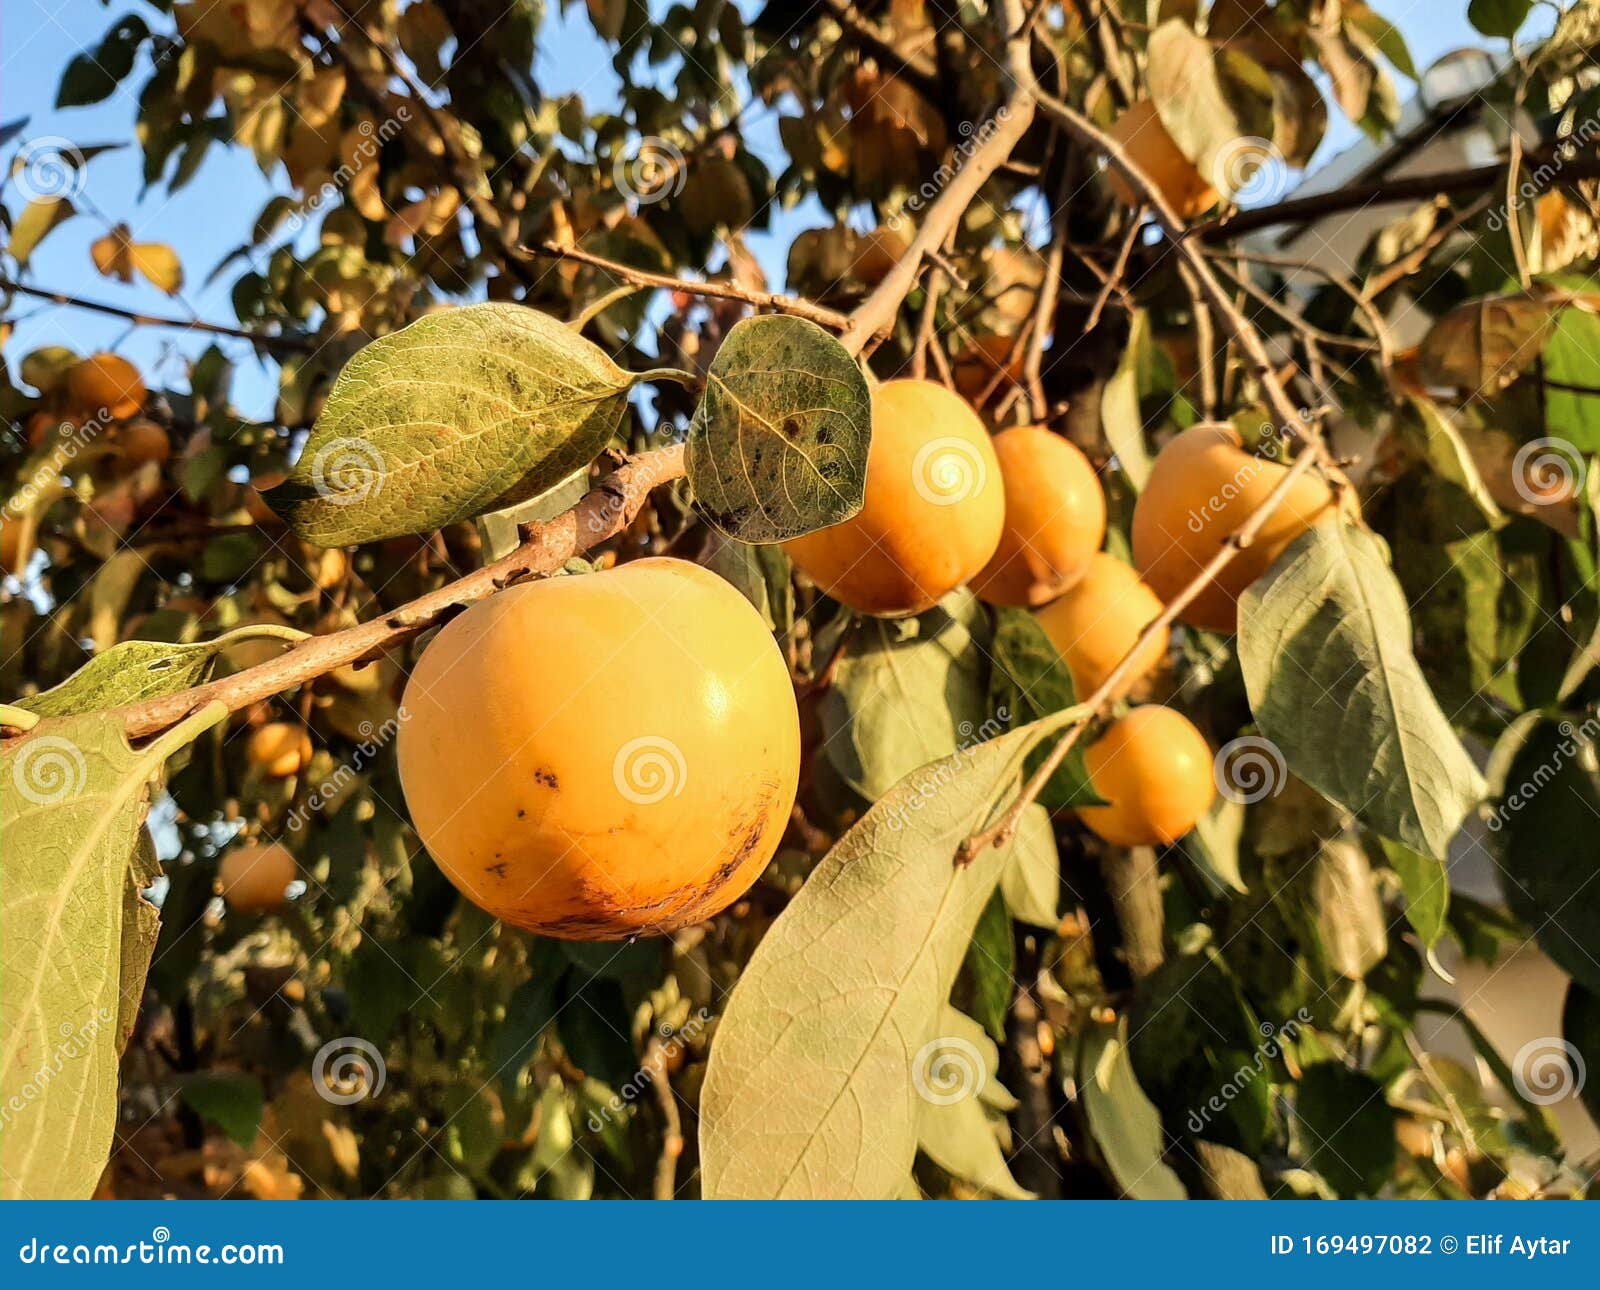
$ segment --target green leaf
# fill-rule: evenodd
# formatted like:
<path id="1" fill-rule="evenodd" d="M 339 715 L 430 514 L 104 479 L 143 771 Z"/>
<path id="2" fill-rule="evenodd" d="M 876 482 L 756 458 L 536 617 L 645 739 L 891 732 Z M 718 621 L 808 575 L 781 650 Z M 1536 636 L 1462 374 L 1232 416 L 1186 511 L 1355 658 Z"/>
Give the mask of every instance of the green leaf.
<path id="1" fill-rule="evenodd" d="M 70 60 L 61 78 L 55 106 L 59 109 L 95 104 L 107 99 L 117 88 L 119 78 L 99 62 L 94 55 L 86 52 L 77 55 Z"/>
<path id="2" fill-rule="evenodd" d="M 819 705 L 824 753 L 850 787 L 872 802 L 911 771 L 981 739 L 986 712 L 989 639 L 988 619 L 976 597 L 964 589 L 952 593 L 938 606 L 915 619 L 864 618 L 847 636 L 834 676 Z"/>
<path id="3" fill-rule="evenodd" d="M 1247 90 L 1231 93 L 1223 71 L 1236 72 L 1249 65 L 1243 57 L 1230 60 L 1219 59 L 1219 52 L 1185 20 L 1173 18 L 1161 23 L 1149 37 L 1147 79 L 1149 94 L 1169 135 L 1202 176 L 1218 188 L 1227 188 L 1238 167 L 1228 163 L 1239 138 L 1271 136 L 1271 87 L 1258 99 Z"/>
<path id="4" fill-rule="evenodd" d="M 1405 600 L 1376 537 L 1353 526 L 1326 522 L 1309 529 L 1241 597 L 1238 653 L 1253 713 L 1263 734 L 1277 745 L 1296 775 L 1381 833 L 1440 859 L 1464 816 L 1483 794 L 1481 778 L 1434 698 L 1411 651 L 1411 626 Z"/>
<path id="5" fill-rule="evenodd" d="M 1580 1062 L 1587 1077 L 1578 1080 L 1576 1090 L 1592 1117 L 1600 1121 L 1600 1078 L 1595 1077 L 1600 1070 L 1600 995 L 1573 981 L 1568 988 L 1563 1010 L 1562 1029 L 1564 1040 L 1576 1051 L 1577 1061 L 1569 1064 L 1575 1068 Z"/>
<path id="6" fill-rule="evenodd" d="M 1407 919 L 1426 947 L 1433 948 L 1447 927 L 1450 895 L 1448 872 L 1442 860 L 1422 855 L 1390 839 L 1379 839 L 1386 857 L 1399 878 L 1405 898 L 1405 911 Z"/>
<path id="7" fill-rule="evenodd" d="M 1389 1177 L 1396 1150 L 1392 1110 L 1385 1101 L 1382 1086 L 1370 1076 L 1331 1061 L 1308 1065 L 1296 1087 L 1295 1114 L 1299 1150 L 1309 1164 L 1342 1196 L 1373 1195 Z"/>
<path id="8" fill-rule="evenodd" d="M 1008 1199 L 1030 1199 L 1033 1195 L 1018 1184 L 1005 1163 L 1001 1147 L 1006 1128 L 1004 1115 L 1016 1102 L 997 1080 L 999 1052 L 980 1024 L 955 1009 L 946 1008 L 938 1025 L 940 1047 L 927 1066 L 937 1077 L 935 1097 L 921 1099 L 918 1110 L 917 1148 L 947 1173 L 967 1181 L 996 1196 Z"/>
<path id="9" fill-rule="evenodd" d="M 59 685 L 31 697 L 19 700 L 13 705 L 43 717 L 59 717 L 109 709 L 173 693 L 205 682 L 218 656 L 229 647 L 244 640 L 270 638 L 293 642 L 305 639 L 306 633 L 274 624 L 251 624 L 207 641 L 185 644 L 136 640 L 124 641 L 95 656 Z"/>
<path id="10" fill-rule="evenodd" d="M 1384 958 L 1388 948 L 1387 924 L 1366 853 L 1358 844 L 1344 837 L 1324 840 L 1315 857 L 1311 894 L 1315 923 L 1329 965 L 1347 979 L 1360 980 Z"/>
<path id="11" fill-rule="evenodd" d="M 68 197 L 44 197 L 29 202 L 12 226 L 10 239 L 6 249 L 19 265 L 26 266 L 31 255 L 42 240 L 56 227 L 78 213 L 73 203 Z M 67 164 L 64 158 L 56 164 Z"/>
<path id="12" fill-rule="evenodd" d="M 1514 35 L 1531 12 L 1534 0 L 1470 0 L 1467 12 L 1468 20 L 1475 29 L 1486 36 L 1508 39 Z"/>
<path id="13" fill-rule="evenodd" d="M 0 764 L 0 877 L 13 930 L 0 940 L 0 1104 L 14 1109 L 0 1135 L 0 1194 L 8 1198 L 76 1198 L 91 1194 L 105 1163 L 115 1122 L 120 1026 L 136 1010 L 144 976 L 130 981 L 126 963 L 133 945 L 147 943 L 150 926 L 129 927 L 130 887 L 147 879 L 138 862 L 139 833 L 147 810 L 149 787 L 167 757 L 227 716 L 225 704 L 215 703 L 135 752 L 118 724 L 99 715 L 70 718 L 10 743 Z"/>
<path id="14" fill-rule="evenodd" d="M 960 842 L 988 822 L 999 801 L 1018 784 L 1024 755 L 1051 727 L 1037 726 L 1008 734 L 913 772 L 878 802 L 827 854 L 763 939 L 734 989 L 716 1033 L 701 1101 L 702 1188 L 707 1198 L 886 1197 L 899 1194 L 915 1153 L 920 1100 L 945 1096 L 949 1072 L 927 1067 L 938 1052 L 937 1033 L 962 953 L 1006 863 L 1006 849 L 988 848 L 963 867 L 952 862 Z"/>
<path id="15" fill-rule="evenodd" d="M 220 1127 L 226 1135 L 241 1147 L 249 1147 L 256 1141 L 264 1105 L 263 1092 L 259 1079 L 243 1072 L 220 1071 L 197 1073 L 184 1077 L 180 1084 L 180 1094 L 184 1103 L 197 1113 Z"/>
<path id="16" fill-rule="evenodd" d="M 838 341 L 812 322 L 777 314 L 742 320 L 730 331 L 709 367 L 704 396 L 688 431 L 686 470 L 697 508 L 716 528 L 742 541 L 762 543 L 787 540 L 850 518 L 862 507 L 871 434 L 871 395 L 858 365 Z"/>
<path id="17" fill-rule="evenodd" d="M 1125 1017 L 1115 1024 L 1098 1024 L 1087 1030 L 1079 1056 L 1077 1081 L 1089 1128 L 1115 1182 L 1126 1197 L 1134 1199 L 1187 1199 L 1187 1191 L 1175 1173 L 1164 1162 L 1164 1135 L 1159 1113 L 1140 1086 L 1127 1054 L 1127 1023 Z"/>
<path id="18" fill-rule="evenodd" d="M 1487 522 L 1498 526 L 1505 517 L 1495 502 L 1461 433 L 1431 400 L 1413 395 L 1409 400 L 1418 417 L 1423 456 L 1435 472 L 1464 491 Z"/>
<path id="19" fill-rule="evenodd" d="M 1132 315 L 1127 343 L 1114 373 L 1106 382 L 1101 397 L 1101 422 L 1106 438 L 1134 492 L 1142 491 L 1152 469 L 1153 460 L 1146 444 L 1140 401 L 1139 378 L 1142 352 L 1150 343 L 1147 316 L 1141 309 Z"/>
<path id="20" fill-rule="evenodd" d="M 1034 802 L 1025 810 L 1019 822 L 1017 837 L 1011 849 L 1010 858 L 1000 878 L 1000 887 L 1012 919 L 1031 925 L 1054 930 L 1059 923 L 1060 877 L 1059 860 L 1048 810 Z"/>
<path id="21" fill-rule="evenodd" d="M 1201 1169 L 1207 1191 L 1214 1199 L 1263 1200 L 1268 1199 L 1256 1162 L 1248 1156 L 1225 1145 L 1201 1140 L 1193 1142 L 1192 1148 Z"/>
<path id="22" fill-rule="evenodd" d="M 1547 384 L 1544 393 L 1546 425 L 1550 434 L 1563 438 L 1582 453 L 1600 452 L 1600 394 L 1581 393 L 1579 389 L 1600 390 L 1600 318 L 1586 309 L 1568 308 L 1561 312 L 1555 330 L 1544 350 L 1543 375 L 1548 382 L 1580 388 L 1562 389 Z"/>
<path id="23" fill-rule="evenodd" d="M 986 905 L 975 929 L 964 959 L 963 972 L 970 987 L 972 1012 L 995 1042 L 1003 1042 L 1006 1032 L 1006 1018 L 1012 998 L 1015 967 L 1015 956 L 1009 912 L 1003 897 L 998 888 Z"/>
<path id="24" fill-rule="evenodd" d="M 553 953 L 543 957 L 542 972 L 537 967 L 535 975 L 516 989 L 507 1004 L 505 1016 L 495 1031 L 490 1050 L 490 1062 L 508 1092 L 514 1090 L 521 1073 L 531 1059 L 539 1038 L 556 1014 L 558 974 L 554 972 Z"/>
<path id="25" fill-rule="evenodd" d="M 1071 674 L 1035 616 L 1026 610 L 1007 607 L 997 609 L 989 699 L 997 716 L 1017 726 L 1063 711 L 1077 703 Z M 1089 784 L 1080 746 L 1076 746 L 1037 799 L 1050 810 L 1104 803 Z M 1045 748 L 1035 754 L 1035 763 L 1048 754 Z"/>
<path id="26" fill-rule="evenodd" d="M 340 373 L 289 480 L 264 496 L 300 538 L 320 545 L 335 546 L 428 531 L 533 497 L 591 461 L 614 437 L 632 380 L 597 347 L 548 315 L 519 305 L 486 302 L 429 315 L 359 351 Z"/>
<path id="27" fill-rule="evenodd" d="M 1534 935 L 1540 947 L 1564 970 L 1591 990 L 1600 992 L 1600 963 L 1596 959 L 1596 946 L 1600 946 L 1600 883 L 1596 883 L 1593 853 L 1596 819 L 1600 817 L 1600 777 L 1593 768 L 1592 724 L 1576 730 L 1571 723 L 1545 720 L 1534 727 L 1510 761 L 1490 828 L 1499 838 L 1497 851 L 1507 905 Z"/>

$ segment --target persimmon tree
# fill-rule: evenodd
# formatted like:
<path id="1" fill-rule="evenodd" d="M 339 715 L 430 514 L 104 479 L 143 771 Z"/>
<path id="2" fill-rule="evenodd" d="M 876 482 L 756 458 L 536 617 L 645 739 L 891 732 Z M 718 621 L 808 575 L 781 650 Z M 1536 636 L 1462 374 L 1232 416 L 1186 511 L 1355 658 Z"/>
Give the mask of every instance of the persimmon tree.
<path id="1" fill-rule="evenodd" d="M 259 213 L 216 203 L 241 240 L 221 265 L 190 265 L 158 226 L 102 219 L 92 149 L 11 129 L 1 284 L 12 312 L 97 310 L 182 339 L 188 376 L 165 389 L 124 359 L 53 344 L 7 355 L 0 623 L 0 1188 L 6 1195 L 759 1196 L 1576 1195 L 1592 1186 L 1547 1108 L 1600 1064 L 1600 895 L 1585 846 L 1600 806 L 1593 454 L 1600 450 L 1595 0 L 1568 4 L 1545 40 L 1518 40 L 1529 2 L 1469 7 L 1501 70 L 1452 109 L 1496 140 L 1494 161 L 1284 197 L 1337 112 L 1383 142 L 1415 71 L 1398 28 L 1356 0 L 1022 0 L 588 5 L 619 86 L 604 108 L 539 91 L 540 6 L 338 0 L 188 1 L 127 11 L 62 72 L 60 106 L 137 101 L 130 137 L 154 193 L 183 190 L 211 148 L 248 149 L 277 192 Z M 505 778 L 469 759 L 513 708 L 578 706 L 561 730 L 619 730 L 695 684 L 653 640 L 503 629 L 491 669 L 464 625 L 545 579 L 596 580 L 524 606 L 574 614 L 643 557 L 703 565 L 755 607 L 790 677 L 731 715 L 753 749 L 787 721 L 801 732 L 800 777 L 739 826 L 746 761 L 696 768 L 731 787 L 674 829 L 743 885 L 640 896 L 628 916 L 557 921 L 482 897 L 441 841 L 456 784 Z M 1492 962 L 1531 941 L 1568 976 L 1560 1033 L 1503 1053 L 1433 987 L 1446 960 Z M 1301 258 L 1249 235 L 1375 207 L 1388 217 L 1351 266 Z M 643 780 L 562 833 L 642 846 L 628 804 L 684 798 L 673 748 L 648 747 Z M 231 279 L 234 320 L 194 323 L 117 303 L 134 280 L 175 296 L 199 273 Z M 98 220 L 89 290 L 40 278 L 33 254 L 62 225 Z M 434 644 L 475 667 L 470 714 L 405 702 Z M 277 376 L 270 418 L 238 409 L 232 355 L 247 350 Z M 1447 860 L 1493 854 L 1505 907 L 1453 892 Z M 514 792 L 577 804 L 594 786 L 539 760 Z M 516 849 L 522 797 L 454 833 Z M 1438 1020 L 1459 1025 L 1476 1067 L 1427 1047 Z M 774 238 L 788 243 L 781 285 L 760 267 Z"/>

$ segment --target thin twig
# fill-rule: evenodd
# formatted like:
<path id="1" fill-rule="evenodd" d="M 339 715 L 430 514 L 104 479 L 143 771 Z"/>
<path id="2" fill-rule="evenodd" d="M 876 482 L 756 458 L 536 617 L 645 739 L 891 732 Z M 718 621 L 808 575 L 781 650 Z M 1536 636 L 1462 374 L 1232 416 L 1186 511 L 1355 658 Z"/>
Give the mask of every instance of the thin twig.
<path id="1" fill-rule="evenodd" d="M 252 332 L 241 328 L 197 319 L 189 320 L 148 314 L 50 289 L 29 285 L 7 277 L 0 277 L 0 292 L 12 292 L 48 301 L 58 305 L 81 309 L 123 319 L 138 325 L 200 332 L 240 339 L 263 349 L 277 349 L 304 352 L 311 350 L 314 344 L 312 338 L 292 335 L 270 335 Z"/>

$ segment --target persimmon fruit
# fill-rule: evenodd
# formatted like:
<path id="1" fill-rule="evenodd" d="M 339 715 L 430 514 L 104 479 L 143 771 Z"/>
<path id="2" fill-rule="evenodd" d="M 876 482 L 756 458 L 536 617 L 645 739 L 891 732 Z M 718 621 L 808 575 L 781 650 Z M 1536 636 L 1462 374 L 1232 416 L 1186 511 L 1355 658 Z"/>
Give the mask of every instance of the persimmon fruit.
<path id="1" fill-rule="evenodd" d="M 1169 845 L 1188 832 L 1213 803 L 1215 792 L 1212 751 L 1201 732 L 1180 713 L 1161 704 L 1136 707 L 1114 722 L 1085 751 L 1084 760 L 1092 787 L 1108 805 L 1078 808 L 1079 819 L 1096 835 L 1117 846 Z"/>
<path id="2" fill-rule="evenodd" d="M 1004 496 L 1004 521 L 998 547 L 986 566 L 972 580 L 972 589 L 987 603 L 1008 606 L 1037 606 L 1054 599 L 1081 579 L 1105 537 L 1107 505 L 1093 466 L 1079 449 L 1062 437 L 1040 426 L 1005 429 L 993 438 L 992 445 L 999 464 Z"/>
<path id="3" fill-rule="evenodd" d="M 1095 553 L 1079 581 L 1061 597 L 1037 610 L 1035 616 L 1070 671 L 1077 696 L 1082 699 L 1095 692 L 1134 645 L 1143 629 L 1159 616 L 1163 608 L 1161 600 L 1130 566 L 1108 553 Z M 1148 674 L 1164 658 L 1171 634 L 1163 627 L 1141 648 L 1129 683 Z"/>
<path id="4" fill-rule="evenodd" d="M 286 902 L 286 889 L 297 877 L 297 867 L 293 855 L 279 843 L 236 846 L 223 856 L 218 868 L 217 887 L 230 908 L 243 912 L 263 911 L 280 907 Z"/>
<path id="5" fill-rule="evenodd" d="M 286 778 L 299 772 L 312 758 L 312 745 L 308 733 L 302 728 L 287 722 L 270 722 L 259 727 L 252 732 L 247 745 L 247 759 L 267 775 L 274 778 Z"/>
<path id="6" fill-rule="evenodd" d="M 1160 598 L 1170 601 L 1199 574 L 1226 541 L 1264 501 L 1289 468 L 1245 451 L 1238 430 L 1225 423 L 1201 423 L 1180 433 L 1162 448 L 1134 508 L 1131 531 L 1134 565 Z M 1334 519 L 1342 508 L 1355 515 L 1354 490 L 1344 487 L 1342 503 L 1321 475 L 1303 474 L 1251 543 L 1232 559 L 1180 614 L 1181 620 L 1194 626 L 1230 634 L 1237 629 L 1237 599 L 1292 542 L 1315 523 Z"/>
<path id="7" fill-rule="evenodd" d="M 879 385 L 872 395 L 872 436 L 863 506 L 852 518 L 785 543 L 791 560 L 827 593 L 857 611 L 884 617 L 920 613 L 982 570 L 997 549 L 1004 521 L 1005 503 L 999 463 L 986 428 L 967 403 L 946 387 L 924 380 L 895 380 Z"/>
<path id="8" fill-rule="evenodd" d="M 564 939 L 603 940 L 661 933 L 708 919 L 744 894 L 774 855 L 792 811 L 800 766 L 800 716 L 782 653 L 758 613 L 734 587 L 701 566 L 670 558 L 648 558 L 601 572 L 542 580 L 504 590 L 452 620 L 426 647 L 405 688 L 397 752 L 402 789 L 418 834 L 443 871 L 468 899 L 510 925 Z M 649 666 L 633 683 L 618 684 L 619 662 L 647 659 Z"/>
<path id="9" fill-rule="evenodd" d="M 98 414 L 103 410 L 105 416 L 115 420 L 130 418 L 138 413 L 146 401 L 148 393 L 138 369 L 129 361 L 117 355 L 103 352 L 92 355 L 76 364 L 68 371 L 65 384 L 68 400 L 80 410 Z"/>
<path id="10" fill-rule="evenodd" d="M 155 421 L 141 417 L 131 421 L 120 429 L 116 439 L 117 448 L 125 461 L 136 465 L 165 462 L 171 453 L 170 439 L 165 429 Z"/>

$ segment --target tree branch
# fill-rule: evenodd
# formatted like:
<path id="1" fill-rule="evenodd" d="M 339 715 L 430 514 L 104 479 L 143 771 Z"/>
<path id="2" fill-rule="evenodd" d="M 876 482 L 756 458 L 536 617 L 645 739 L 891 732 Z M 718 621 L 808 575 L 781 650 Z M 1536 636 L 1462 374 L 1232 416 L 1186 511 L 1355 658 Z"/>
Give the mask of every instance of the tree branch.
<path id="1" fill-rule="evenodd" d="M 1302 223 L 1327 215 L 1375 205 L 1389 205 L 1451 193 L 1476 192 L 1502 185 L 1512 163 L 1507 159 L 1483 166 L 1384 179 L 1283 201 L 1217 219 L 1196 227 L 1193 235 L 1209 243 L 1280 225 Z M 1547 166 L 1551 172 L 1544 177 L 1543 187 L 1567 186 L 1584 179 L 1600 178 L 1600 155 L 1578 155 L 1562 159 L 1557 148 L 1523 157 L 1522 164 L 1535 177 Z"/>
<path id="2" fill-rule="evenodd" d="M 97 301 L 23 283 L 0 275 L 0 291 L 21 294 L 60 305 L 120 318 L 138 325 L 199 332 L 244 340 L 262 349 L 278 349 L 297 352 L 308 352 L 315 346 L 312 338 L 290 335 L 268 335 L 249 331 L 242 328 L 197 319 L 189 320 L 147 314 L 108 303 Z"/>
<path id="3" fill-rule="evenodd" d="M 316 678 L 336 668 L 375 657 L 497 591 L 532 577 L 559 571 L 567 561 L 625 530 L 653 488 L 684 475 L 684 445 L 674 444 L 631 458 L 567 511 L 548 522 L 525 527 L 523 543 L 513 553 L 386 614 L 350 629 L 310 638 L 274 659 L 205 685 L 114 709 L 132 739 L 165 729 L 209 703 L 221 701 L 233 712 Z"/>
<path id="4" fill-rule="evenodd" d="M 575 248 L 548 241 L 536 247 L 518 247 L 518 251 L 543 257 L 569 260 L 601 269 L 627 283 L 638 287 L 667 289 L 704 297 L 741 301 L 758 308 L 770 309 L 801 317 L 838 332 L 848 324 L 848 315 L 801 298 L 772 292 L 749 290 L 727 282 L 694 280 L 642 270 Z"/>

